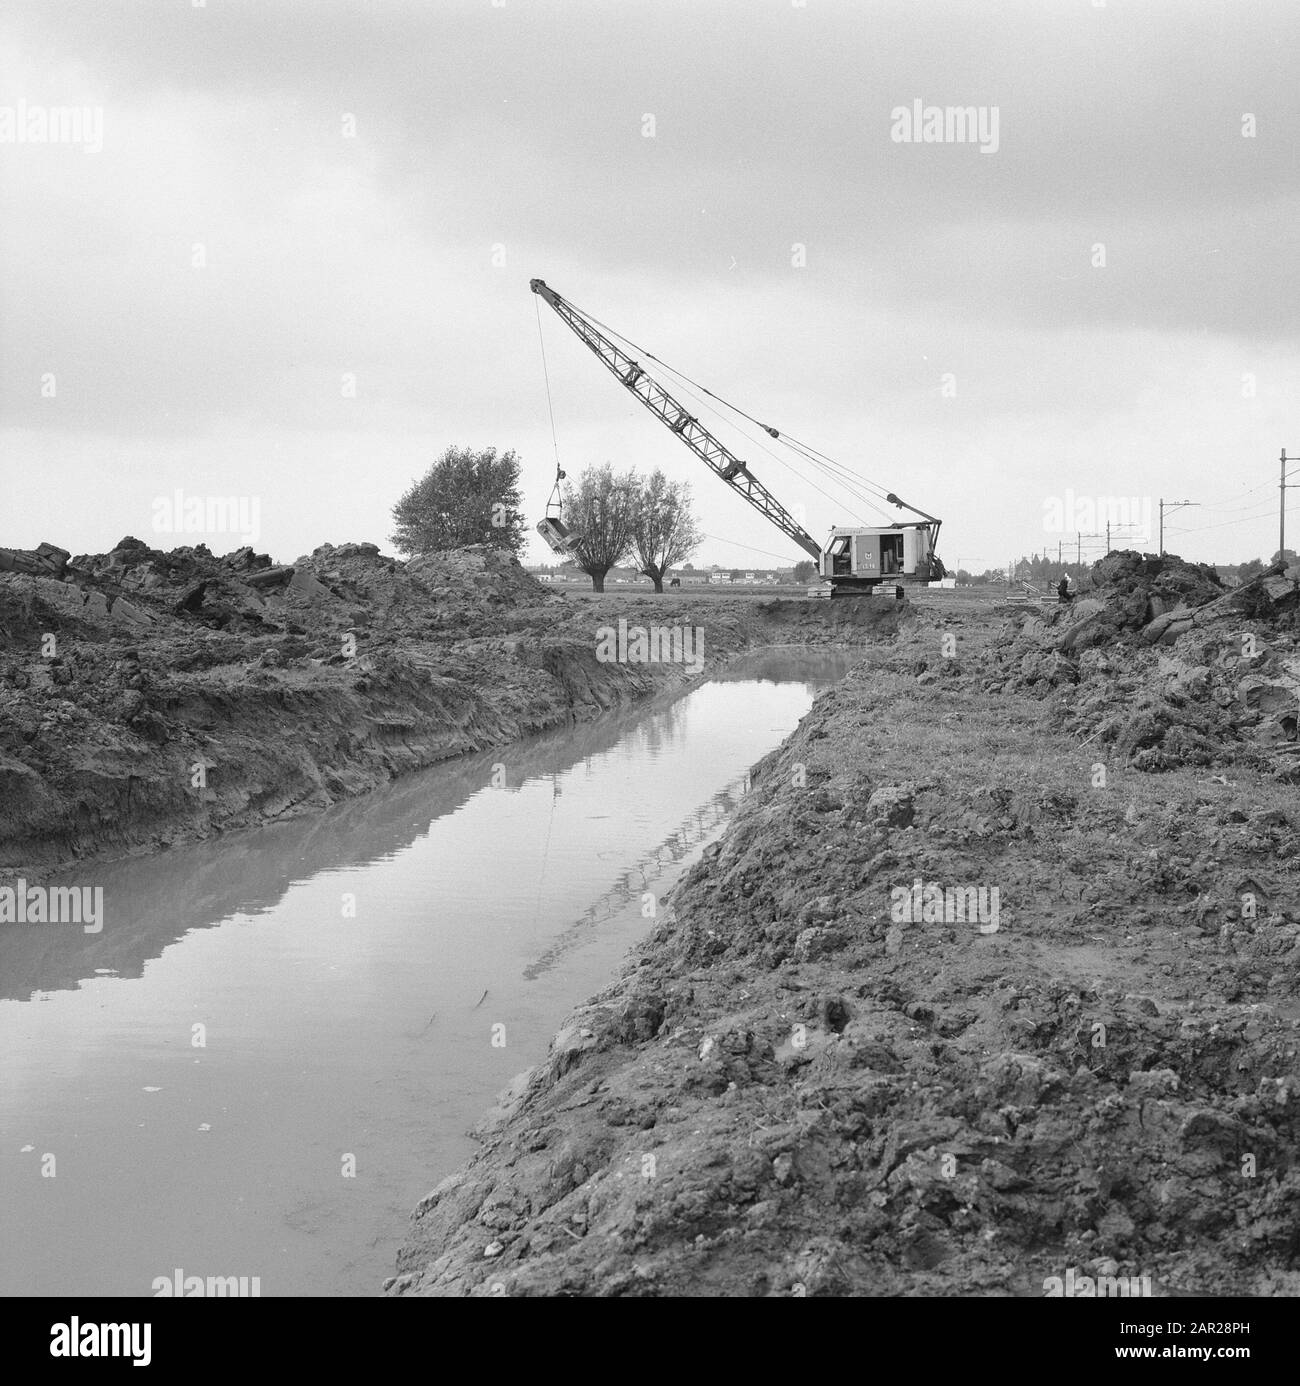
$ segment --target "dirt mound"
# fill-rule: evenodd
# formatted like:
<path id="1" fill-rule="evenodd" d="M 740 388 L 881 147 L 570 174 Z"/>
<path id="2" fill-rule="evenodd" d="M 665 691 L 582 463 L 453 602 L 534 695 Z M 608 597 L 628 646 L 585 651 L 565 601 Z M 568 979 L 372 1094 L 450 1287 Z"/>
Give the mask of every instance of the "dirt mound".
<path id="1" fill-rule="evenodd" d="M 1212 566 L 1187 562 L 1174 553 L 1157 556 L 1129 550 L 1112 551 L 1094 564 L 1091 573 L 1094 586 L 1118 594 L 1139 594 L 1149 599 L 1154 597 L 1167 604 L 1200 605 L 1223 592 L 1223 585 Z"/>
<path id="2" fill-rule="evenodd" d="M 324 544 L 292 564 L 279 564 L 247 547 L 218 558 L 204 545 L 160 551 L 129 535 L 106 554 L 78 556 L 71 561 L 61 581 L 47 577 L 35 598 L 42 614 L 104 633 L 133 624 L 180 623 L 248 635 L 278 632 L 332 638 L 350 630 L 394 636 L 459 628 L 466 635 L 486 634 L 499 627 L 501 613 L 556 601 L 556 595 L 525 572 L 512 553 L 482 545 L 402 562 L 368 543 Z M 11 597 L 9 605 L 20 616 L 23 606 Z M 0 622 L 7 612 L 0 590 Z"/>
<path id="3" fill-rule="evenodd" d="M 1187 563 L 1173 555 L 1158 557 L 1123 550 L 1109 555 L 1092 566 L 1090 590 L 1069 607 L 1060 609 L 1055 620 L 1064 625 L 1054 646 L 1066 651 L 1114 643 L 1117 639 L 1140 632 L 1166 613 L 1189 611 L 1211 602 L 1223 594 L 1223 588 L 1212 568 Z"/>
<path id="4" fill-rule="evenodd" d="M 419 583 L 434 601 L 472 613 L 479 619 L 487 618 L 495 611 L 523 608 L 562 601 L 560 595 L 527 573 L 510 553 L 486 546 L 476 545 L 452 551 L 418 557 L 407 566 L 408 574 Z"/>
<path id="5" fill-rule="evenodd" d="M 1059 719 L 1102 762 L 1161 772 L 1182 765 L 1218 768 L 1244 764 L 1292 783 L 1300 781 L 1300 569 L 1275 567 L 1234 589 L 1223 590 L 1210 569 L 1178 560 L 1120 552 L 1094 566 L 1095 587 L 1070 605 L 1015 612 L 981 662 L 977 676 L 985 692 L 1030 692 L 1052 702 Z"/>
<path id="6" fill-rule="evenodd" d="M 1169 645 L 1195 627 L 1248 619 L 1278 630 L 1300 630 L 1300 567 L 1278 564 L 1235 589 L 1225 590 L 1213 567 L 1187 563 L 1173 554 L 1158 557 L 1126 551 L 1111 554 L 1093 565 L 1091 590 L 1071 604 L 1045 613 L 1041 619 L 1056 630 L 1053 648 L 1067 652 L 1108 645 L 1126 638 L 1139 637 L 1144 643 Z"/>
<path id="7" fill-rule="evenodd" d="M 300 805 L 323 804 L 388 778 L 398 770 L 518 735 L 566 714 L 567 688 L 538 666 L 529 668 L 503 637 L 545 622 L 557 598 L 525 573 L 513 555 L 479 547 L 406 564 L 367 544 L 324 545 L 288 566 L 246 547 L 220 557 L 201 544 L 163 551 L 128 535 L 106 553 L 75 557 L 47 543 L 34 551 L 3 550 L 0 582 L 0 839 L 36 861 L 94 849 L 117 834 L 204 832 L 210 823 L 259 821 Z M 208 784 L 190 783 L 201 762 Z M 627 691 L 621 684 L 606 694 L 614 702 Z"/>

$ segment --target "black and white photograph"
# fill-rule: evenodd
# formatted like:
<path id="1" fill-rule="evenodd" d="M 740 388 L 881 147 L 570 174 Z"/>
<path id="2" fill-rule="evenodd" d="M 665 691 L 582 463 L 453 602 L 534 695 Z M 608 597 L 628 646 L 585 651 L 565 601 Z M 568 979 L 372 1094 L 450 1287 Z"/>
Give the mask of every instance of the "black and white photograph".
<path id="1" fill-rule="evenodd" d="M 525 1299 L 873 1300 L 858 1329 L 906 1331 L 913 1366 L 973 1368 L 979 1324 L 1046 1340 L 1025 1363 L 1262 1362 L 1300 1285 L 1300 144 L 1300 9 L 1290 0 L 8 0 L 0 14 L 0 1298 L 8 1345 L 44 1365 L 76 1357 L 173 1370 L 240 1363 L 242 1324 L 291 1325 L 329 1367 L 328 1334 L 468 1334 L 471 1326 L 392 1300 L 499 1299 L 480 1322 L 525 1331 Z M 763 1325 L 710 1328 L 697 1305 L 680 1326 L 758 1346 Z"/>

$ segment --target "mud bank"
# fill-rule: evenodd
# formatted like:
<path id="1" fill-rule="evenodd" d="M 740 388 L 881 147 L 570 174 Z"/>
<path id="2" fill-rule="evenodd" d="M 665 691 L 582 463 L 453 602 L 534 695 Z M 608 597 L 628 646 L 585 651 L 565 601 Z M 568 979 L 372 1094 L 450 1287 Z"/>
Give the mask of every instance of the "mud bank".
<path id="1" fill-rule="evenodd" d="M 563 598 L 534 580 L 511 557 L 481 547 L 402 563 L 367 545 L 325 546 L 287 566 L 246 549 L 218 559 L 201 547 L 163 552 L 126 538 L 109 554 L 74 558 L 50 545 L 31 555 L 12 555 L 0 581 L 0 867 L 35 879 L 59 865 L 95 855 L 148 849 L 313 811 L 417 768 L 607 711 L 715 670 L 735 655 L 770 643 L 839 643 L 898 624 L 893 608 L 846 611 L 843 603 L 690 601 L 617 596 L 601 601 Z M 670 623 L 702 632 L 697 668 L 685 662 L 602 662 L 597 632 L 623 618 L 631 627 Z"/>
<path id="2" fill-rule="evenodd" d="M 481 1130 L 481 1152 L 419 1203 L 390 1295 L 1043 1295 L 1067 1275 L 1134 1278 L 1153 1294 L 1299 1294 L 1300 889 L 1296 811 L 1285 738 L 1293 732 L 1297 575 L 1269 574 L 1270 599 L 1244 590 L 1216 614 L 1217 590 L 1172 604 L 1187 634 L 1153 642 L 1149 627 L 1172 607 L 1144 592 L 1152 573 L 1116 565 L 1088 608 L 931 613 L 865 658 L 755 772 L 755 784 L 723 838 L 689 874 L 622 979 L 570 1017 L 543 1064 L 522 1078 Z"/>

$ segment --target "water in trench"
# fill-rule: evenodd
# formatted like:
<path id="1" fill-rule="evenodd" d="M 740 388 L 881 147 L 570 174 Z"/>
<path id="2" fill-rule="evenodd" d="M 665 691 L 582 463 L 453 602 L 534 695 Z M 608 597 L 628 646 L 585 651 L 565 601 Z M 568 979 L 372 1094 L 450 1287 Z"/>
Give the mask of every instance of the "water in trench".
<path id="1" fill-rule="evenodd" d="M 93 936 L 70 924 L 0 926 L 0 1293 L 152 1295 L 155 1279 L 176 1275 L 258 1277 L 260 1294 L 374 1294 L 389 1273 L 412 1206 L 475 1148 L 466 1132 L 514 1075 L 539 1060 L 567 1011 L 614 978 L 627 951 L 651 924 L 645 913 L 718 832 L 746 786 L 748 768 L 793 730 L 819 688 L 841 676 L 851 660 L 840 654 L 785 651 L 765 653 L 678 697 L 411 775 L 388 788 L 314 817 L 71 874 L 53 883 L 104 887 L 104 929 Z"/>

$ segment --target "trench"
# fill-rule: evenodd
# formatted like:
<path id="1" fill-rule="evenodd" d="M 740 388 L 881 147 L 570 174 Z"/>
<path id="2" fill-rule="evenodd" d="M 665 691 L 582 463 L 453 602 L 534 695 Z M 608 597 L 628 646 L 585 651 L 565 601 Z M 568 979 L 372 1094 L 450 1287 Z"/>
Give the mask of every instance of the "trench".
<path id="1" fill-rule="evenodd" d="M 183 1276 L 244 1278 L 264 1296 L 378 1294 L 417 1201 L 473 1152 L 470 1128 L 510 1079 L 545 1056 L 549 1039 L 571 1009 L 613 979 L 676 880 L 722 830 L 747 785 L 747 770 L 793 730 L 819 690 L 843 676 L 851 655 L 803 649 L 750 655 L 707 682 L 594 721 L 416 772 L 382 790 L 324 813 L 142 858 L 70 871 L 48 884 L 103 888 L 103 929 L 91 935 L 75 924 L 0 925 L 0 1200 L 0 1294 L 145 1296 Z"/>

